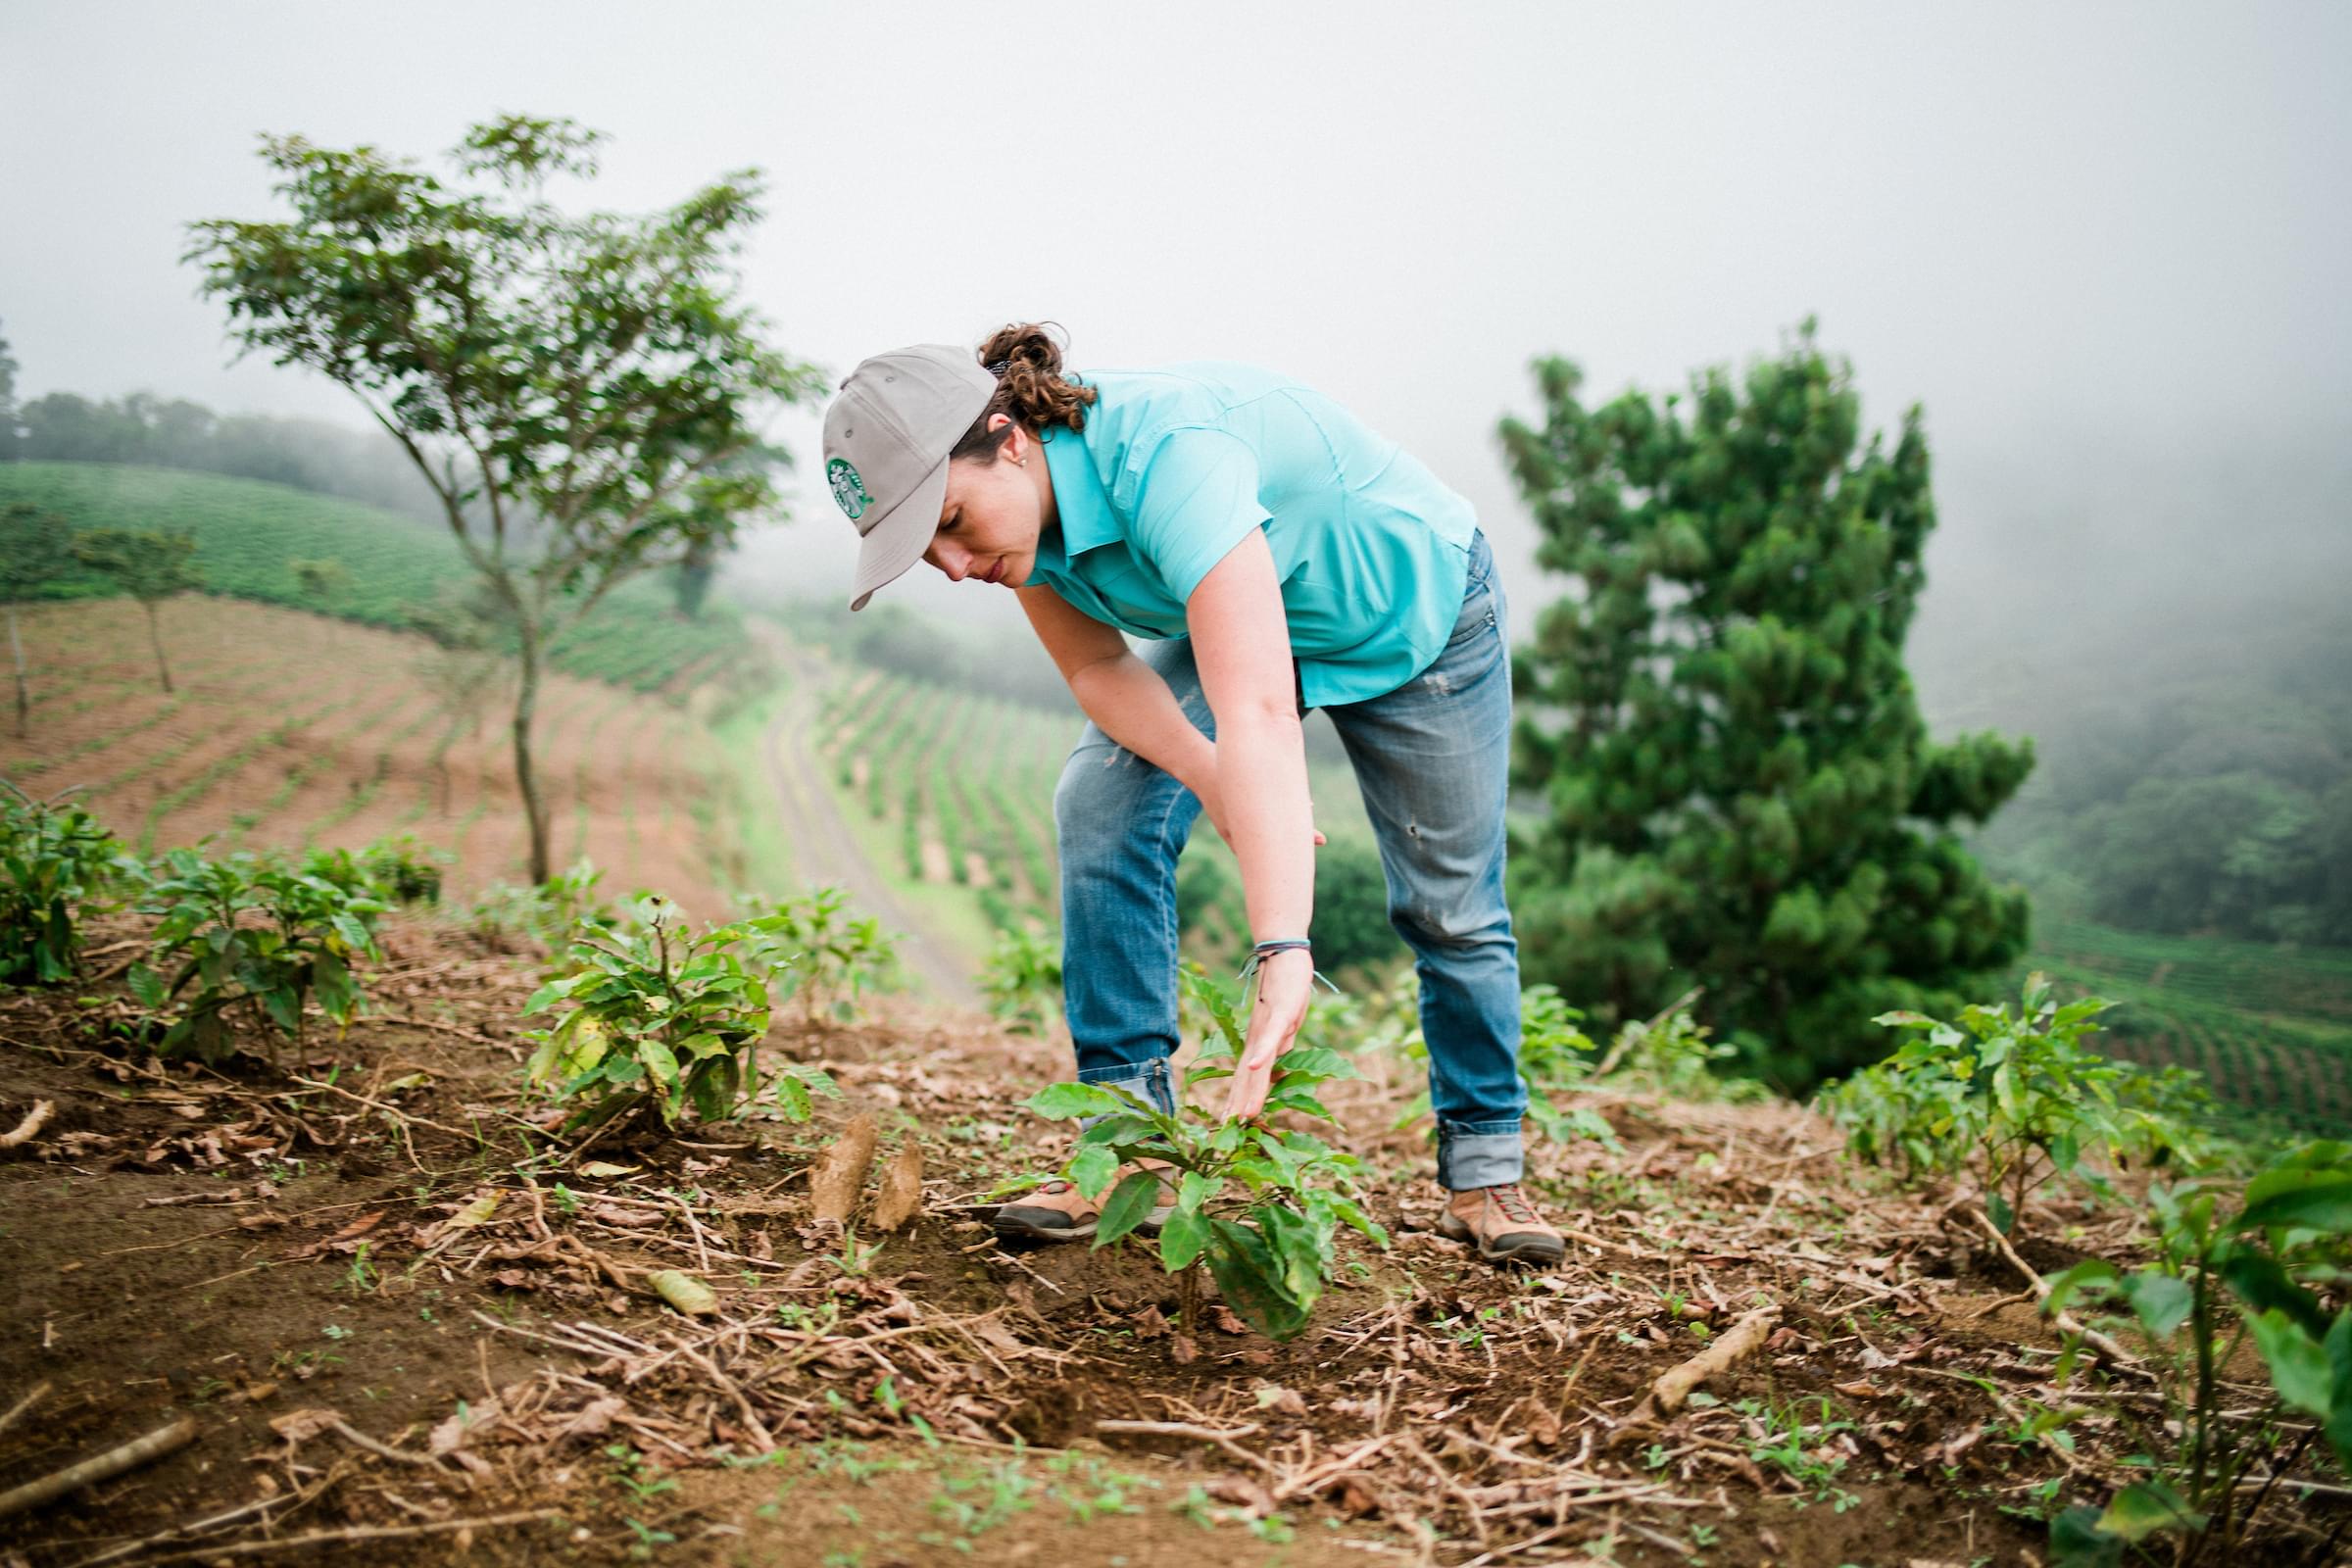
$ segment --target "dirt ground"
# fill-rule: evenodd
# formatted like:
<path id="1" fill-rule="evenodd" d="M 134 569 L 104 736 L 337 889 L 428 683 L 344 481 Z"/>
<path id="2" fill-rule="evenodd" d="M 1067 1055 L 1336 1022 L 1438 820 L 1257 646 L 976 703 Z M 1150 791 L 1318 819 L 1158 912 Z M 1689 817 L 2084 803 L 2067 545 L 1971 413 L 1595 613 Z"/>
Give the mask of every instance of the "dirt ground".
<path id="1" fill-rule="evenodd" d="M 1215 1306 L 1197 1341 L 1177 1333 L 1173 1284 L 1141 1250 L 999 1245 L 982 1194 L 1066 1150 L 1067 1128 L 1032 1119 L 1016 1101 L 1066 1071 L 1066 1046 L 1005 1035 L 971 1014 L 888 1004 L 860 1026 L 777 1032 L 767 1050 L 830 1066 L 845 1093 L 807 1127 L 760 1119 L 574 1150 L 520 1089 L 516 1010 L 536 981 L 533 961 L 421 918 L 393 919 L 367 1019 L 346 1037 L 224 1073 L 125 1055 L 103 1036 L 112 983 L 0 996 L 0 1130 L 45 1100 L 54 1111 L 36 1138 L 0 1156 L 0 1493 L 185 1417 L 195 1437 L 170 1456 L 0 1523 L 0 1560 L 44 1566 L 189 1562 L 657 1562 L 864 1568 L 983 1561 L 1050 1565 L 1623 1564 L 1963 1565 L 2042 1561 L 2047 1510 L 2104 1494 L 2081 1453 L 2009 1436 L 2030 1401 L 2053 1403 L 2052 1342 L 2008 1267 L 1944 1217 L 1949 1195 L 1900 1193 L 1846 1164 L 1835 1133 L 1797 1108 L 1595 1097 L 1621 1146 L 1533 1144 L 1531 1185 L 1573 1243 L 1555 1270 L 1498 1272 L 1433 1234 L 1438 1199 L 1423 1134 L 1389 1129 L 1403 1093 L 1373 1076 L 1332 1095 L 1392 1249 L 1349 1242 L 1339 1281 L 1299 1339 L 1274 1346 Z M 808 1161 L 858 1111 L 923 1151 L 923 1207 L 906 1233 L 834 1235 L 808 1215 Z M 1763 1310 L 1770 1334 L 1669 1420 L 1640 1413 L 1653 1383 Z M 2117 1246 L 2129 1216 L 2052 1209 L 2038 1267 Z M 656 1295 L 653 1271 L 683 1270 L 717 1293 L 713 1316 L 682 1317 Z M 2342 1517 L 2307 1502 L 2260 1562 L 2291 1562 Z M 128 925 L 93 943 L 98 971 L 137 952 Z"/>
<path id="2" fill-rule="evenodd" d="M 473 725 L 453 714 L 418 674 L 429 648 L 422 639 L 242 601 L 183 596 L 160 608 L 176 694 L 161 692 L 139 607 L 122 600 L 28 607 L 21 612 L 34 697 L 29 738 L 0 733 L 0 774 L 40 795 L 77 785 L 81 801 L 123 837 L 172 847 L 217 834 L 220 845 L 354 847 L 399 832 L 455 855 L 448 871 L 452 897 L 471 897 L 492 882 L 523 880 L 528 849 L 509 750 L 506 698 L 485 701 Z M 608 893 L 657 887 L 696 910 L 722 906 L 698 814 L 727 810 L 707 732 L 667 700 L 558 675 L 545 681 L 536 753 L 559 865 L 585 855 L 605 869 Z"/>

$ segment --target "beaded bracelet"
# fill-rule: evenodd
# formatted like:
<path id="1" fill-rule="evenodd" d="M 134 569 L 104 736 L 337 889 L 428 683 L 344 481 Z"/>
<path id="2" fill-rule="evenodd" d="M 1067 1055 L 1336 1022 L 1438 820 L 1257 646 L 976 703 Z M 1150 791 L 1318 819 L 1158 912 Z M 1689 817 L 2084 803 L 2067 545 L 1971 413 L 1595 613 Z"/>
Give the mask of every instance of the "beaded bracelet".
<path id="1" fill-rule="evenodd" d="M 1258 972 L 1265 958 L 1282 952 L 1311 950 L 1309 940 L 1301 939 L 1275 939 L 1254 944 L 1250 956 L 1236 977 L 1246 985 Z M 1340 994 L 1340 988 L 1319 971 L 1310 969 L 1311 982 L 1319 982 L 1335 994 Z"/>

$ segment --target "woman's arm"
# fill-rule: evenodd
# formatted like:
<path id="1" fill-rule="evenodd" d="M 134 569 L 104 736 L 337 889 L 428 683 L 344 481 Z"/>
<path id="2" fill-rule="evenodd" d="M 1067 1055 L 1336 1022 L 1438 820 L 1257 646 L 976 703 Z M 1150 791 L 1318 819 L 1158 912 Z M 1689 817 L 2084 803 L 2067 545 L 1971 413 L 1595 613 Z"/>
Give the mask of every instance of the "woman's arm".
<path id="1" fill-rule="evenodd" d="M 1039 585 L 1016 590 L 1034 629 L 1086 715 L 1116 743 L 1175 777 L 1207 805 L 1215 800 L 1216 761 L 1214 746 L 1186 716 L 1164 678 L 1131 652 L 1120 633 L 1066 603 L 1049 587 Z"/>
<path id="2" fill-rule="evenodd" d="M 1216 722 L 1216 782 L 1223 801 L 1227 835 L 1239 858 L 1250 923 L 1256 941 L 1305 937 L 1311 915 L 1313 883 L 1312 825 L 1301 723 L 1292 680 L 1288 626 L 1273 556 L 1262 532 L 1253 528 L 1201 578 L 1187 603 L 1187 618 L 1201 682 Z M 1259 989 L 1225 1108 L 1227 1116 L 1254 1116 L 1262 1107 L 1275 1059 L 1288 1048 L 1304 1016 L 1314 970 L 1309 952 L 1295 949 L 1271 956 L 1259 965 Z"/>
<path id="3" fill-rule="evenodd" d="M 1185 714 L 1164 679 L 1148 663 L 1133 655 L 1120 633 L 1070 606 L 1050 588 L 1040 585 L 1015 591 L 1033 627 L 1086 715 L 1122 747 L 1168 772 L 1195 794 L 1219 835 L 1233 845 L 1218 780 L 1216 750 Z M 1310 800 L 1310 844 L 1321 847 L 1327 839 L 1312 828 Z M 1287 628 L 1280 658 L 1288 660 Z"/>

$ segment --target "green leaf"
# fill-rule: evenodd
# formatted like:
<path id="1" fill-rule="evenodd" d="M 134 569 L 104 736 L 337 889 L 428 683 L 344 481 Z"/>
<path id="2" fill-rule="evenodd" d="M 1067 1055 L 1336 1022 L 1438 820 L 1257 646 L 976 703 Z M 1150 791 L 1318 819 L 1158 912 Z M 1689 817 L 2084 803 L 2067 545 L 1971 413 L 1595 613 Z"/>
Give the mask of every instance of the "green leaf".
<path id="1" fill-rule="evenodd" d="M 2324 1345 L 2332 1374 L 2331 1408 L 2323 1428 L 2343 1469 L 2352 1472 L 2352 1309 L 2347 1309 L 2336 1317 L 2325 1336 Z"/>
<path id="2" fill-rule="evenodd" d="M 1313 1116 L 1328 1121 L 1337 1121 L 1329 1109 L 1306 1087 L 1285 1087 L 1269 1094 L 1262 1107 L 1263 1112 L 1288 1110 Z"/>
<path id="3" fill-rule="evenodd" d="M 1985 1200 L 1986 1212 L 1996 1229 L 2004 1236 L 2011 1235 L 2015 1221 L 2015 1214 L 2009 1203 L 1998 1192 L 1987 1194 Z"/>
<path id="4" fill-rule="evenodd" d="M 2091 1258 L 2075 1264 L 2049 1280 L 2043 1310 L 2052 1316 L 2065 1309 L 2075 1297 L 2094 1286 L 2112 1285 L 2120 1280 L 2121 1274 L 2114 1264 L 2103 1259 Z"/>
<path id="5" fill-rule="evenodd" d="M 1196 1210 L 1188 1210 L 1180 1206 L 1170 1216 L 1159 1235 L 1160 1256 L 1165 1272 L 1176 1273 L 1192 1263 L 1200 1253 L 1210 1237 L 1210 1222 Z"/>
<path id="6" fill-rule="evenodd" d="M 1039 1115 L 1053 1120 L 1100 1113 L 1118 1113 L 1126 1108 L 1118 1099 L 1097 1085 L 1071 1082 L 1051 1085 L 1029 1098 L 1023 1104 Z"/>
<path id="7" fill-rule="evenodd" d="M 1354 1200 L 1335 1195 L 1329 1199 L 1333 1212 L 1342 1220 L 1383 1249 L 1389 1248 L 1390 1240 L 1386 1229 L 1370 1218 Z"/>
<path id="8" fill-rule="evenodd" d="M 2275 1227 L 2298 1227 L 2337 1234 L 2352 1232 L 2352 1175 L 2339 1168 L 2273 1170 L 2265 1172 L 2248 1185 L 2246 1206 L 2230 1227 L 2232 1232 Z"/>
<path id="9" fill-rule="evenodd" d="M 2159 1480 L 2130 1485 L 2117 1494 L 2095 1524 L 2098 1531 L 2133 1544 L 2157 1531 L 2170 1529 L 2200 1530 L 2206 1522 L 2207 1515 L 2189 1509 L 2174 1490 Z"/>
<path id="10" fill-rule="evenodd" d="M 1100 1145 L 1089 1145 L 1079 1149 L 1069 1162 L 1066 1173 L 1081 1194 L 1091 1200 L 1097 1199 L 1109 1186 L 1115 1175 L 1119 1161 L 1113 1150 Z"/>
<path id="11" fill-rule="evenodd" d="M 1121 1113 L 1107 1116 L 1080 1132 L 1078 1142 L 1081 1146 L 1092 1144 L 1114 1145 L 1124 1142 L 1135 1142 L 1154 1137 L 1158 1131 L 1157 1124 L 1148 1117 L 1132 1113 Z"/>
<path id="12" fill-rule="evenodd" d="M 2273 1310 L 2283 1311 L 2314 1337 L 2324 1337 L 2330 1332 L 2330 1321 L 2315 1297 L 2292 1279 L 2285 1269 L 2273 1258 L 2245 1248 L 2234 1248 L 2218 1263 L 2217 1272 L 2240 1299 L 2258 1313 Z"/>
<path id="13" fill-rule="evenodd" d="M 1356 1077 L 1356 1069 L 1348 1059 L 1337 1052 L 1322 1048 L 1300 1048 L 1286 1053 L 1273 1063 L 1276 1082 L 1288 1076 L 1307 1083 Z"/>
<path id="14" fill-rule="evenodd" d="M 2335 1380 L 2327 1350 L 2284 1312 L 2273 1308 L 2249 1319 L 2259 1348 L 2271 1372 L 2273 1384 L 2282 1401 L 2313 1416 L 2328 1417 L 2333 1412 Z"/>
<path id="15" fill-rule="evenodd" d="M 2180 1277 L 2151 1270 L 2132 1274 L 2121 1281 L 2121 1292 L 2147 1332 L 2158 1341 L 2168 1339 L 2189 1315 L 2193 1307 L 2194 1292 L 2188 1283 Z"/>
<path id="16" fill-rule="evenodd" d="M 1283 1269 L 1260 1233 L 1230 1221 L 1214 1218 L 1205 1256 L 1223 1299 L 1255 1330 L 1278 1343 L 1295 1337 L 1306 1327 L 1310 1313 L 1283 1289 Z"/>
<path id="17" fill-rule="evenodd" d="M 649 1036 L 638 1041 L 637 1055 L 657 1082 L 666 1089 L 676 1084 L 680 1070 L 679 1063 L 669 1048 L 660 1040 Z"/>
<path id="18" fill-rule="evenodd" d="M 1330 1260 L 1326 1236 L 1306 1219 L 1281 1203 L 1271 1203 L 1254 1210 L 1261 1234 L 1267 1238 L 1271 1251 L 1281 1264 L 1283 1292 L 1303 1310 L 1311 1307 L 1321 1295 Z"/>
<path id="19" fill-rule="evenodd" d="M 1221 1181 L 1200 1171 L 1186 1170 L 1179 1181 L 1177 1206 L 1179 1211 L 1197 1213 L 1214 1197 L 1223 1185 Z"/>
<path id="20" fill-rule="evenodd" d="M 1148 1217 L 1156 1203 L 1160 1186 L 1158 1174 L 1151 1170 L 1138 1170 L 1120 1181 L 1102 1212 L 1093 1246 L 1098 1250 L 1127 1234 Z"/>

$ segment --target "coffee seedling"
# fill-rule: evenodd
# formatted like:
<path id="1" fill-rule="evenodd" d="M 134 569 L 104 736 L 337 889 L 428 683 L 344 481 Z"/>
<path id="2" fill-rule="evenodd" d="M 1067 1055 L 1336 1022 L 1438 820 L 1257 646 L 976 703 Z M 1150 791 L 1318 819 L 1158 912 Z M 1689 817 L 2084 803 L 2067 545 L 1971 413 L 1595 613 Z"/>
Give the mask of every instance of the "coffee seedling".
<path id="1" fill-rule="evenodd" d="M 1026 1102 L 1042 1116 L 1095 1118 L 1082 1132 L 1064 1174 L 1090 1200 L 1111 1189 L 1098 1224 L 1096 1247 L 1106 1246 L 1136 1231 L 1157 1203 L 1161 1173 L 1143 1169 L 1110 1186 L 1120 1164 L 1141 1158 L 1167 1162 L 1178 1196 L 1156 1239 L 1161 1265 L 1179 1277 L 1184 1326 L 1189 1334 L 1198 1319 L 1198 1266 L 1205 1263 L 1227 1304 L 1267 1338 L 1284 1341 L 1302 1331 L 1334 1269 L 1336 1229 L 1343 1222 L 1385 1248 L 1388 1235 L 1356 1202 L 1351 1180 L 1361 1163 L 1308 1131 L 1276 1131 L 1260 1119 L 1210 1122 L 1190 1101 L 1194 1089 L 1231 1075 L 1245 1040 L 1230 1000 L 1214 982 L 1195 968 L 1186 979 L 1193 1001 L 1209 1018 L 1212 1030 L 1185 1078 L 1184 1102 L 1174 1115 L 1126 1091 L 1091 1083 L 1052 1085 Z M 1298 1046 L 1277 1059 L 1263 1109 L 1332 1119 L 1314 1091 L 1324 1081 L 1356 1077 L 1354 1066 L 1335 1051 Z"/>

